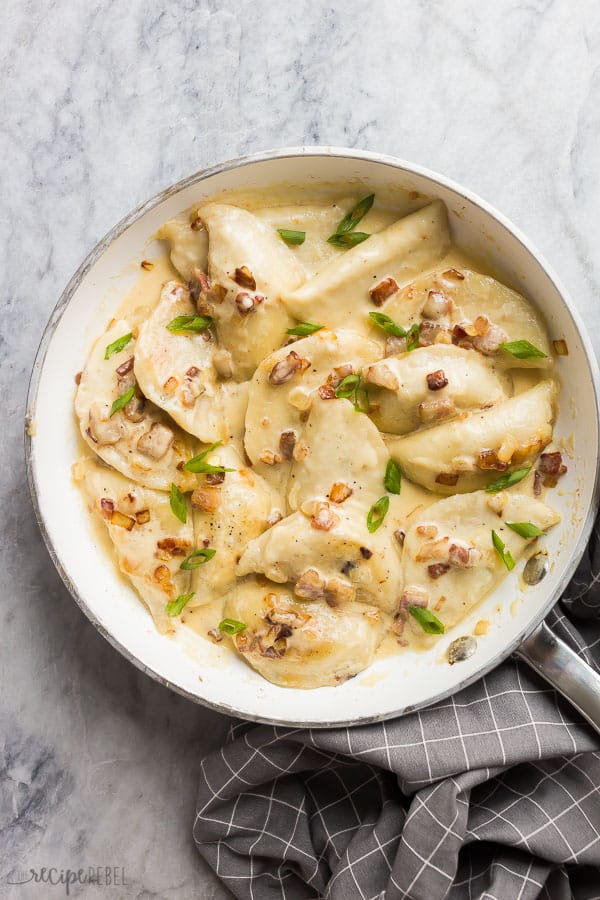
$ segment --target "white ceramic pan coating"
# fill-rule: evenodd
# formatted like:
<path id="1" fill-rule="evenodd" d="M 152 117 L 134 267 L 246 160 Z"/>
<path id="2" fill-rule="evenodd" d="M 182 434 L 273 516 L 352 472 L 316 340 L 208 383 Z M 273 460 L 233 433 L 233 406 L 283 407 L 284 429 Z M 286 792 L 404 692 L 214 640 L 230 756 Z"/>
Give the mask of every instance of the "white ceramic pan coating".
<path id="1" fill-rule="evenodd" d="M 40 527 L 51 556 L 67 588 L 93 624 L 124 656 L 155 679 L 197 702 L 229 714 L 258 721 L 309 726 L 356 725 L 397 716 L 446 697 L 489 671 L 517 648 L 575 702 L 584 715 L 600 724 L 600 679 L 540 624 L 567 584 L 586 546 L 597 506 L 598 422 L 598 371 L 591 344 L 572 302 L 547 263 L 510 222 L 479 198 L 449 180 L 417 166 L 383 155 L 326 147 L 274 151 L 227 162 L 191 176 L 145 203 L 122 221 L 98 244 L 69 282 L 48 323 L 35 361 L 28 398 L 26 450 L 29 482 Z M 542 312 L 552 338 L 566 340 L 570 354 L 556 361 L 562 385 L 556 435 L 573 448 L 568 471 L 551 497 L 563 520 L 545 539 L 552 567 L 540 585 L 523 589 L 519 586 L 522 561 L 494 594 L 427 653 L 406 652 L 377 661 L 372 667 L 343 685 L 312 690 L 286 689 L 270 684 L 229 651 L 183 629 L 177 638 L 160 636 L 141 602 L 118 574 L 112 558 L 100 546 L 82 496 L 71 480 L 71 467 L 79 452 L 73 408 L 74 374 L 83 367 L 91 342 L 104 328 L 139 271 L 139 261 L 152 253 L 151 236 L 163 222 L 199 201 L 224 191 L 290 183 L 346 182 L 382 194 L 392 186 L 418 191 L 447 203 L 454 238 L 477 256 L 486 257 L 509 284 L 526 294 Z M 450 667 L 444 657 L 448 645 L 455 637 L 471 632 L 476 621 L 484 617 L 493 624 L 489 633 L 478 638 L 478 650 L 471 658 Z"/>

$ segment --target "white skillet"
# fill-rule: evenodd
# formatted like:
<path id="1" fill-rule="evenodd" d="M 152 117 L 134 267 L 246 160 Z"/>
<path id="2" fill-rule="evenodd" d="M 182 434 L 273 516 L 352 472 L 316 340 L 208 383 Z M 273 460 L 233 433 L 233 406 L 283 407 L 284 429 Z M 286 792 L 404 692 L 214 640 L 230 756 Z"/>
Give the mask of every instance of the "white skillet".
<path id="1" fill-rule="evenodd" d="M 33 369 L 28 400 L 26 450 L 28 477 L 39 525 L 50 554 L 67 588 L 93 624 L 127 659 L 159 681 L 195 701 L 229 714 L 258 721 L 319 727 L 360 724 L 398 716 L 448 696 L 488 672 L 514 651 L 528 660 L 600 728 L 600 678 L 541 623 L 574 572 L 590 534 L 598 502 L 598 370 L 591 344 L 571 299 L 543 258 L 506 218 L 464 188 L 421 167 L 378 154 L 326 147 L 270 151 L 228 162 L 193 175 L 146 202 L 115 226 L 86 258 L 65 289 L 46 327 Z M 307 691 L 281 688 L 266 682 L 234 654 L 184 630 L 178 638 L 160 637 L 142 603 L 117 574 L 113 561 L 99 545 L 81 494 L 71 481 L 71 465 L 78 454 L 77 433 L 73 412 L 74 373 L 82 369 L 92 340 L 102 331 L 135 277 L 141 259 L 152 253 L 151 236 L 163 222 L 192 205 L 224 190 L 255 188 L 286 183 L 344 182 L 382 194 L 392 185 L 442 199 L 447 204 L 454 238 L 477 256 L 487 258 L 509 283 L 526 294 L 543 313 L 552 338 L 567 340 L 569 355 L 556 361 L 562 385 L 556 435 L 572 445 L 569 469 L 551 498 L 564 519 L 545 540 L 552 566 L 546 577 L 536 587 L 520 588 L 521 563 L 494 594 L 427 653 L 408 652 L 383 659 L 344 685 Z M 491 631 L 478 639 L 478 651 L 470 658 L 450 667 L 443 654 L 454 637 L 470 633 L 478 619 L 490 619 Z"/>

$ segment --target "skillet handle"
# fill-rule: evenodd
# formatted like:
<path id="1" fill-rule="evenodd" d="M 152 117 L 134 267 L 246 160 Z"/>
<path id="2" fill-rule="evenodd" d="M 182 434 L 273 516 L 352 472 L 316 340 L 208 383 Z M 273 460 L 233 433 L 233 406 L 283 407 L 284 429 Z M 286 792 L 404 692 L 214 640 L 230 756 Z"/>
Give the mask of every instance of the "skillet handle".
<path id="1" fill-rule="evenodd" d="M 594 728 L 600 732 L 600 676 L 543 622 L 516 650 L 516 655 L 524 660 L 569 701 Z"/>

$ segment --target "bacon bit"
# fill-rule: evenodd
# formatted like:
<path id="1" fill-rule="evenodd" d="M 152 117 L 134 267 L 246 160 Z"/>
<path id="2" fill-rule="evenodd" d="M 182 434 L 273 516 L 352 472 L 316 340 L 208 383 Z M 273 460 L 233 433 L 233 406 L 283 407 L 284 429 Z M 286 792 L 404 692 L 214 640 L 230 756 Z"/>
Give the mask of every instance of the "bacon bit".
<path id="1" fill-rule="evenodd" d="M 394 617 L 391 627 L 392 632 L 399 636 L 402 636 L 405 626 L 405 618 L 398 612 Z"/>
<path id="2" fill-rule="evenodd" d="M 339 517 L 331 510 L 329 503 L 323 501 L 316 504 L 316 510 L 311 519 L 311 527 L 317 530 L 329 531 L 337 525 L 339 521 Z"/>
<path id="3" fill-rule="evenodd" d="M 434 611 L 438 611 L 441 610 L 447 599 L 444 595 L 440 596 L 437 602 L 433 607 Z"/>
<path id="4" fill-rule="evenodd" d="M 397 376 L 390 370 L 388 366 L 383 363 L 377 363 L 366 370 L 365 381 L 370 384 L 393 391 L 399 390 L 399 382 Z"/>
<path id="5" fill-rule="evenodd" d="M 223 483 L 226 476 L 226 472 L 216 472 L 214 473 L 208 473 L 206 476 L 206 483 L 213 486 L 219 485 Z"/>
<path id="6" fill-rule="evenodd" d="M 349 486 L 342 482 L 335 482 L 332 486 L 329 493 L 329 499 L 336 504 L 341 504 L 352 495 L 353 491 Z"/>
<path id="7" fill-rule="evenodd" d="M 141 525 L 147 524 L 150 520 L 150 512 L 148 508 L 141 510 L 135 514 L 136 524 Z"/>
<path id="8" fill-rule="evenodd" d="M 78 385 L 80 384 L 83 372 L 79 371 L 74 375 L 75 384 Z"/>
<path id="9" fill-rule="evenodd" d="M 443 370 L 440 369 L 426 375 L 428 389 L 432 391 L 438 391 L 448 385 L 448 381 Z"/>
<path id="10" fill-rule="evenodd" d="M 405 532 L 401 529 L 397 529 L 399 530 L 394 531 L 393 535 L 397 542 L 400 547 L 403 547 L 405 539 Z"/>
<path id="11" fill-rule="evenodd" d="M 171 375 L 163 385 L 163 391 L 168 395 L 172 395 L 176 390 L 178 386 L 178 379 Z"/>
<path id="12" fill-rule="evenodd" d="M 418 563 L 429 560 L 446 560 L 448 555 L 448 544 L 449 538 L 446 536 L 439 539 L 425 542 L 416 554 L 415 559 Z"/>
<path id="13" fill-rule="evenodd" d="M 485 470 L 505 471 L 508 467 L 507 463 L 500 460 L 496 451 L 491 449 L 485 449 L 479 452 L 477 465 L 480 469 Z"/>
<path id="14" fill-rule="evenodd" d="M 212 487 L 196 488 L 191 495 L 191 502 L 192 506 L 205 512 L 215 512 L 219 507 L 221 500 L 221 493 L 220 489 Z"/>
<path id="15" fill-rule="evenodd" d="M 334 368 L 327 378 L 327 385 L 333 388 L 337 388 L 345 377 L 354 374 L 354 369 L 352 364 L 344 364 Z"/>
<path id="16" fill-rule="evenodd" d="M 433 525 L 420 525 L 416 527 L 416 533 L 420 536 L 429 539 L 436 537 L 438 530 L 437 526 Z"/>
<path id="17" fill-rule="evenodd" d="M 478 564 L 481 559 L 481 553 L 477 548 L 468 546 L 463 544 L 454 543 L 449 546 L 448 559 L 450 565 L 463 569 L 470 568 Z"/>
<path id="18" fill-rule="evenodd" d="M 244 265 L 244 266 L 235 268 L 234 280 L 238 285 L 253 291 L 256 289 L 256 281 L 252 273 L 248 267 Z"/>
<path id="19" fill-rule="evenodd" d="M 534 496 L 540 496 L 542 491 L 542 477 L 539 471 L 537 469 L 534 474 L 533 491 Z"/>
<path id="20" fill-rule="evenodd" d="M 437 399 L 430 401 L 423 401 L 418 406 L 419 417 L 423 423 L 429 423 L 450 417 L 456 413 L 456 408 L 454 402 L 448 399 Z"/>
<path id="21" fill-rule="evenodd" d="M 407 351 L 406 350 L 407 343 L 406 338 L 402 338 L 395 336 L 388 336 L 385 341 L 384 352 L 385 357 L 394 356 Z"/>
<path id="22" fill-rule="evenodd" d="M 145 399 L 141 394 L 136 393 L 123 409 L 124 416 L 130 421 L 138 423 L 144 420 L 145 416 L 144 410 L 145 408 Z"/>
<path id="23" fill-rule="evenodd" d="M 541 455 L 538 467 L 539 472 L 543 475 L 549 475 L 560 476 L 567 472 L 567 466 L 562 463 L 562 454 L 559 450 L 554 452 L 542 453 Z"/>
<path id="24" fill-rule="evenodd" d="M 283 519 L 283 514 L 278 510 L 274 510 L 271 514 L 267 520 L 267 525 L 269 528 L 273 526 Z"/>
<path id="25" fill-rule="evenodd" d="M 297 433 L 293 430 L 287 430 L 282 432 L 280 437 L 279 444 L 280 450 L 283 458 L 287 460 L 292 460 L 297 438 Z"/>
<path id="26" fill-rule="evenodd" d="M 316 569 L 309 569 L 304 572 L 296 583 L 294 592 L 299 598 L 310 600 L 318 600 L 325 598 L 326 588 L 326 583 L 319 573 Z"/>
<path id="27" fill-rule="evenodd" d="M 221 304 L 227 295 L 227 288 L 222 285 L 218 284 L 211 285 L 210 293 L 208 299 L 214 303 Z"/>
<path id="28" fill-rule="evenodd" d="M 154 263 L 148 260 L 144 260 L 141 262 L 141 266 L 144 270 L 148 271 L 151 271 L 154 267 Z"/>
<path id="29" fill-rule="evenodd" d="M 286 648 L 282 648 L 279 650 L 273 645 L 268 647 L 261 651 L 261 654 L 263 657 L 277 659 L 281 658 L 284 654 Z"/>
<path id="30" fill-rule="evenodd" d="M 437 579 L 450 570 L 450 564 L 442 562 L 440 563 L 432 564 L 427 566 L 428 575 L 433 579 Z"/>
<path id="31" fill-rule="evenodd" d="M 481 316 L 477 316 L 473 323 L 474 328 L 477 336 L 482 336 L 486 334 L 489 329 L 491 324 L 489 319 L 485 316 L 479 315 Z"/>
<path id="32" fill-rule="evenodd" d="M 134 358 L 132 356 L 116 368 L 116 374 L 121 377 L 122 377 L 130 373 L 133 368 L 134 362 Z"/>
<path id="33" fill-rule="evenodd" d="M 333 386 L 327 384 L 325 385 L 321 385 L 318 389 L 318 394 L 321 399 L 326 400 L 335 399 L 335 390 Z"/>
<path id="34" fill-rule="evenodd" d="M 438 319 L 449 312 L 452 307 L 452 300 L 441 291 L 437 290 L 429 290 L 426 302 L 423 307 L 422 314 L 429 319 Z"/>
<path id="35" fill-rule="evenodd" d="M 166 582 L 170 580 L 170 571 L 168 567 L 164 565 L 159 565 L 154 571 L 153 577 L 155 581 L 156 581 L 162 585 Z"/>
<path id="36" fill-rule="evenodd" d="M 375 286 L 369 290 L 369 294 L 374 305 L 378 307 L 382 306 L 385 301 L 391 296 L 398 292 L 399 287 L 396 281 L 391 277 L 387 277 L 381 281 Z"/>
<path id="37" fill-rule="evenodd" d="M 223 634 L 218 629 L 214 628 L 207 632 L 208 635 L 215 644 L 221 642 L 223 639 Z"/>
<path id="38" fill-rule="evenodd" d="M 554 350 L 557 356 L 568 356 L 569 353 L 566 341 L 563 338 L 558 340 L 554 340 L 553 343 Z"/>
<path id="39" fill-rule="evenodd" d="M 194 218 L 190 224 L 190 228 L 194 231 L 198 231 L 202 229 L 203 228 L 203 224 L 201 219 L 197 216 L 198 217 Z"/>
<path id="40" fill-rule="evenodd" d="M 185 556 L 187 548 L 191 547 L 190 541 L 182 541 L 178 542 L 175 538 L 169 537 L 156 542 L 157 544 L 157 551 L 156 556 L 161 559 L 167 560 L 175 556 Z"/>
<path id="41" fill-rule="evenodd" d="M 200 370 L 199 368 L 195 366 L 191 366 L 185 373 L 187 377 L 192 378 L 193 378 L 200 374 Z"/>
<path id="42" fill-rule="evenodd" d="M 409 606 L 419 606 L 425 608 L 428 606 L 429 600 L 429 593 L 423 589 L 417 586 L 408 586 L 403 591 L 400 600 L 400 612 L 406 612 Z"/>
<path id="43" fill-rule="evenodd" d="M 435 322 L 429 320 L 425 320 L 420 324 L 419 337 L 419 347 L 425 347 L 430 346 L 436 343 L 450 343 L 451 339 L 450 334 L 447 328 Z"/>
<path id="44" fill-rule="evenodd" d="M 473 633 L 477 636 L 488 634 L 490 630 L 490 622 L 487 620 L 481 620 L 476 623 Z"/>
<path id="45" fill-rule="evenodd" d="M 463 347 L 470 348 L 472 344 L 471 337 L 473 337 L 466 332 L 467 325 L 464 323 L 460 324 L 456 324 L 451 331 L 451 338 L 453 344 Z"/>
<path id="46" fill-rule="evenodd" d="M 447 486 L 456 486 L 458 479 L 458 474 L 452 473 L 439 473 L 435 480 L 436 483 Z"/>
<path id="47" fill-rule="evenodd" d="M 114 509 L 110 517 L 110 521 L 111 525 L 118 526 L 124 528 L 128 531 L 131 531 L 135 524 L 135 518 L 123 514 Z"/>
<path id="48" fill-rule="evenodd" d="M 271 450 L 265 450 L 259 458 L 261 462 L 267 465 L 272 466 L 282 461 L 282 456 L 278 453 Z"/>
<path id="49" fill-rule="evenodd" d="M 149 431 L 141 435 L 137 443 L 137 449 L 142 453 L 154 459 L 160 459 L 166 454 L 174 440 L 174 434 L 171 429 L 155 421 L 152 425 Z"/>
<path id="50" fill-rule="evenodd" d="M 110 519 L 112 514 L 114 510 L 114 501 L 110 499 L 106 498 L 102 498 L 100 502 L 102 516 L 106 519 Z"/>
<path id="51" fill-rule="evenodd" d="M 293 457 L 296 462 L 299 462 L 305 459 L 310 453 L 310 449 L 308 445 L 303 441 L 299 441 L 296 445 L 293 451 Z M 307 420 L 302 418 L 305 414 L 303 413 L 301 417 L 303 422 Z"/>
<path id="52" fill-rule="evenodd" d="M 246 292 L 239 292 L 235 298 L 235 302 L 239 313 L 242 316 L 246 316 L 254 311 L 265 299 L 264 295 L 256 294 L 252 295 Z"/>
<path id="53" fill-rule="evenodd" d="M 461 281 L 465 279 L 465 275 L 459 271 L 454 268 L 450 268 L 452 269 L 447 270 L 442 273 L 442 277 L 448 280 L 453 281 Z"/>
<path id="54" fill-rule="evenodd" d="M 373 556 L 373 552 L 367 548 L 361 545 L 360 549 L 360 553 L 363 558 L 363 559 L 368 560 Z"/>
<path id="55" fill-rule="evenodd" d="M 500 345 L 508 340 L 508 335 L 503 329 L 485 319 L 486 323 L 485 331 L 481 334 L 479 333 L 473 339 L 473 347 L 478 351 L 485 355 L 492 355 L 498 352 Z M 481 323 L 484 317 L 478 317 L 475 323 L 479 331 L 483 326 Z"/>
<path id="56" fill-rule="evenodd" d="M 293 349 L 285 358 L 274 365 L 269 375 L 269 382 L 274 385 L 280 385 L 286 383 L 298 372 L 302 373 L 311 366 L 310 360 L 301 358 Z"/>

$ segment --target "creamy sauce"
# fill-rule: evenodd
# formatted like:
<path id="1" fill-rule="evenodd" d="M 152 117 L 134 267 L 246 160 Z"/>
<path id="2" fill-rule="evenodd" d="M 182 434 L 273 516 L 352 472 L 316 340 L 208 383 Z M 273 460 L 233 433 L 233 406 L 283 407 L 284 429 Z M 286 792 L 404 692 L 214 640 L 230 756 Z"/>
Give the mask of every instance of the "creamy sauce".
<path id="1" fill-rule="evenodd" d="M 294 313 L 292 321 L 303 318 L 298 311 L 305 303 L 307 310 L 311 310 L 310 286 L 312 278 L 322 279 L 325 266 L 333 260 L 340 259 L 344 253 L 327 243 L 327 237 L 334 231 L 339 220 L 350 211 L 364 192 L 356 193 L 350 185 L 345 191 L 334 185 L 308 194 L 305 187 L 289 186 L 283 188 L 279 186 L 271 189 L 231 193 L 215 198 L 216 202 L 231 204 L 252 211 L 256 220 L 271 232 L 281 228 L 305 231 L 307 238 L 301 246 L 288 248 L 307 286 L 299 288 L 296 292 L 298 300 L 294 299 L 294 288 L 285 291 L 290 297 L 290 307 Z M 114 320 L 124 319 L 131 324 L 134 340 L 161 300 L 164 285 L 169 282 L 181 281 L 181 277 L 173 265 L 168 252 L 164 251 L 151 260 L 152 268 L 140 268 L 139 277 L 115 310 Z M 444 498 L 416 482 L 422 479 L 417 473 L 414 483 L 404 476 L 400 495 L 389 495 L 389 510 L 377 540 L 383 540 L 385 534 L 393 555 L 398 554 L 398 547 L 394 550 L 393 535 L 399 531 L 405 532 L 420 521 L 427 521 L 427 510 Z M 252 393 L 248 402 L 249 380 L 245 375 L 239 374 L 223 382 L 221 402 L 227 426 L 223 432 L 223 444 L 230 444 L 243 463 L 246 452 L 251 453 L 244 441 L 244 430 L 251 424 Z M 196 587 L 196 597 L 182 610 L 181 623 L 195 633 L 209 639 L 208 632 L 217 630 L 219 623 L 228 612 L 227 600 L 228 592 L 212 598 L 204 580 L 194 581 L 195 574 L 188 586 Z M 367 214 L 357 228 L 371 234 L 387 235 L 398 219 L 424 207 L 427 199 L 415 194 L 395 191 L 386 198 L 386 204 L 379 202 Z M 492 274 L 480 259 L 476 261 L 465 251 L 451 245 L 445 251 L 417 268 L 416 273 L 406 281 L 415 283 L 416 291 L 428 289 L 428 278 L 448 270 L 470 270 L 484 274 Z M 416 649 L 430 648 L 436 639 L 426 634 L 409 619 L 404 633 L 397 634 L 390 630 L 393 620 L 391 612 L 382 607 L 383 613 L 376 612 L 385 627 L 383 638 L 379 640 L 375 654 L 378 658 L 396 653 L 409 645 Z M 292 468 L 285 461 L 272 466 L 257 459 L 253 460 L 256 477 L 264 480 L 266 491 L 270 492 L 272 511 L 286 511 L 287 483 L 285 473 Z M 536 368 L 509 368 L 502 371 L 503 382 L 510 386 L 508 397 L 524 394 L 537 386 L 542 379 L 553 377 L 549 371 L 542 372 Z M 380 311 L 390 312 L 395 321 L 407 326 L 413 321 L 418 321 L 418 312 L 410 313 L 411 297 L 404 309 L 394 297 Z M 452 615 L 450 624 L 471 610 L 472 604 L 461 601 L 465 611 L 455 610 L 455 601 L 440 597 L 433 607 L 441 617 Z M 187 267 L 195 264 L 206 269 L 206 259 L 191 260 L 188 254 L 201 252 L 196 249 L 203 246 L 202 239 L 190 244 L 186 231 L 186 240 L 191 249 L 181 250 L 177 259 Z M 496 574 L 485 589 L 475 582 L 474 597 L 479 602 L 502 578 L 501 572 Z M 519 484 L 518 492 L 526 498 L 533 498 L 533 472 Z M 375 358 L 382 359 L 385 335 L 371 327 L 367 339 L 378 342 L 380 349 Z M 110 545 L 109 537 L 97 517 L 98 543 L 106 550 Z M 186 222 L 196 218 L 196 206 L 181 215 L 179 228 L 188 228 Z M 487 634 L 491 623 L 481 620 L 475 625 L 475 634 Z M 394 436 L 387 443 L 393 458 L 395 453 L 394 447 L 402 445 L 402 434 L 399 439 Z M 270 583 L 272 591 L 277 591 L 281 586 L 276 582 L 287 581 L 289 574 L 284 565 L 282 578 Z M 340 680 L 355 672 L 351 668 L 339 664 Z M 532 320 L 529 327 L 532 333 L 543 335 L 543 327 Z M 335 328 L 354 328 L 355 322 L 351 316 L 350 320 L 331 326 Z M 253 576 L 247 576 L 239 582 L 244 590 L 253 583 Z M 473 312 L 473 318 L 480 312 L 494 318 L 490 308 L 484 304 L 481 310 Z M 217 329 L 222 329 L 222 334 L 227 336 L 227 323 L 217 318 Z M 255 659 L 252 663 L 269 678 L 277 680 L 269 669 L 263 671 Z M 305 316 L 310 321 L 319 322 L 319 307 L 317 303 L 316 313 Z M 211 464 L 223 464 L 216 450 L 216 457 L 207 457 Z M 235 353 L 234 346 L 225 336 L 223 344 Z M 214 260 L 211 275 L 213 283 L 218 276 Z M 335 507 L 336 514 L 352 507 L 354 498 L 343 509 Z M 219 645 L 225 649 L 231 645 L 226 637 Z M 568 453 L 572 452 L 571 445 L 563 443 L 562 448 Z M 332 297 L 338 288 L 330 278 Z M 510 299 L 505 310 L 510 325 Z M 493 367 L 495 357 L 483 357 Z M 292 676 L 280 683 L 294 684 Z M 240 545 L 237 560 L 241 557 L 245 547 Z M 199 539 L 198 521 L 196 521 L 196 543 Z M 356 514 L 363 522 L 365 513 L 361 511 Z M 366 325 L 361 324 L 362 332 L 367 338 Z M 384 487 L 372 488 L 385 495 Z M 264 570 L 249 568 L 249 572 L 259 573 Z M 364 594 L 363 603 L 373 603 Z M 520 553 L 523 548 L 515 545 L 515 553 Z M 334 466 L 330 483 L 336 479 Z M 293 346 L 284 350 L 284 354 L 294 350 Z M 263 419 L 265 425 L 271 420 L 265 415 Z M 398 578 L 398 593 L 403 586 Z M 363 312 L 361 321 L 369 322 Z M 110 536 L 116 541 L 119 537 L 118 533 Z M 242 649 L 243 641 L 238 641 L 238 649 Z M 376 483 L 381 485 L 381 472 Z M 268 415 L 277 416 L 276 409 Z M 324 305 L 323 318 L 328 314 Z M 352 434 L 348 433 L 348 440 L 352 442 Z M 422 484 L 429 484 L 426 476 Z M 268 583 L 258 578 L 261 585 Z M 390 266 L 384 265 L 384 274 Z M 516 335 L 511 334 L 509 339 L 514 340 Z M 278 388 L 280 398 L 284 393 Z M 552 523 L 548 517 L 547 528 Z M 204 576 L 204 568 L 198 573 Z M 84 452 L 89 456 L 87 445 Z M 451 487 L 446 493 L 453 494 Z M 369 287 L 378 281 L 369 282 Z M 473 477 L 481 478 L 477 472 Z M 281 564 L 279 560 L 273 570 Z M 225 308 L 226 300 L 220 307 Z M 234 268 L 238 260 L 233 260 Z M 478 483 L 474 487 L 485 486 Z M 288 515 L 293 511 L 288 508 Z"/>

